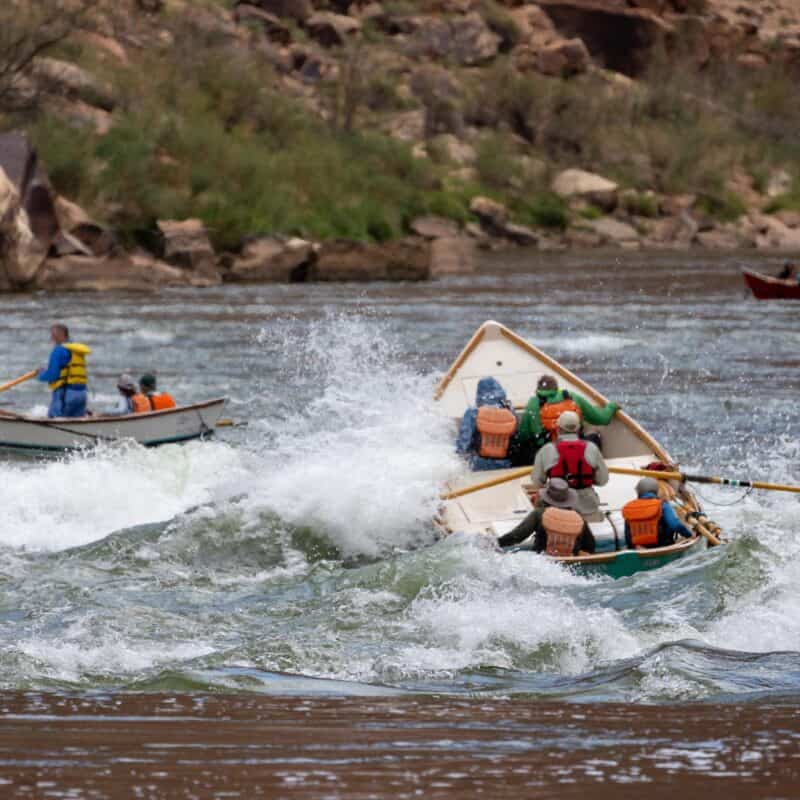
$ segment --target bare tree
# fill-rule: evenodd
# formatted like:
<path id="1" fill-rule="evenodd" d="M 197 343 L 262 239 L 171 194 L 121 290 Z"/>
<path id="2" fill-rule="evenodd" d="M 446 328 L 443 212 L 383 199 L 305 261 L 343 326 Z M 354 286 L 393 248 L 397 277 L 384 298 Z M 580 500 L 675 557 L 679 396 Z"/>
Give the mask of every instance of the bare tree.
<path id="1" fill-rule="evenodd" d="M 88 12 L 98 4 L 99 0 L 1 0 L 0 5 L 0 111 L 12 112 L 30 109 L 35 104 L 36 96 L 35 86 L 28 75 L 36 58 L 47 53 L 85 23 Z"/>

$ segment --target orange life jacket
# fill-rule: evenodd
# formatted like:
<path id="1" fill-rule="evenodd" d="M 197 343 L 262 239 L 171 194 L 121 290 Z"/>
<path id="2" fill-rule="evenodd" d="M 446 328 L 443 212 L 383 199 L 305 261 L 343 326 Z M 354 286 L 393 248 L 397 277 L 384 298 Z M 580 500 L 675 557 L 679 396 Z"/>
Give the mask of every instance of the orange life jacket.
<path id="1" fill-rule="evenodd" d="M 555 443 L 560 460 L 547 471 L 548 477 L 552 478 L 556 477 L 565 479 L 570 487 L 576 490 L 594 486 L 594 468 L 586 461 L 585 454 L 588 442 L 584 440 L 562 440 Z"/>
<path id="2" fill-rule="evenodd" d="M 557 439 L 558 430 L 557 425 L 558 419 L 562 413 L 569 411 L 576 413 L 582 419 L 582 413 L 580 407 L 567 395 L 563 400 L 553 403 L 546 403 L 540 407 L 540 421 L 543 429 L 549 433 L 553 441 Z"/>
<path id="3" fill-rule="evenodd" d="M 576 553 L 578 540 L 583 531 L 585 522 L 576 511 L 549 507 L 544 512 L 542 518 L 542 524 L 547 535 L 545 552 L 549 555 L 556 556 L 571 556 Z"/>
<path id="4" fill-rule="evenodd" d="M 176 403 L 172 396 L 169 393 L 161 392 L 153 395 L 147 395 L 153 411 L 157 411 L 174 408 L 176 407 Z"/>
<path id="5" fill-rule="evenodd" d="M 481 457 L 495 459 L 503 459 L 507 457 L 511 437 L 517 428 L 517 421 L 515 415 L 509 409 L 486 406 L 481 406 L 477 413 L 476 427 L 480 437 L 480 442 L 478 452 Z"/>
<path id="6" fill-rule="evenodd" d="M 135 414 L 149 413 L 152 410 L 149 398 L 144 394 L 138 393 L 132 396 L 131 401 L 133 412 Z"/>
<path id="7" fill-rule="evenodd" d="M 622 512 L 630 533 L 630 540 L 634 547 L 654 547 L 658 545 L 659 535 L 659 526 L 663 513 L 662 501 L 657 498 L 641 498 L 629 502 L 623 507 Z"/>

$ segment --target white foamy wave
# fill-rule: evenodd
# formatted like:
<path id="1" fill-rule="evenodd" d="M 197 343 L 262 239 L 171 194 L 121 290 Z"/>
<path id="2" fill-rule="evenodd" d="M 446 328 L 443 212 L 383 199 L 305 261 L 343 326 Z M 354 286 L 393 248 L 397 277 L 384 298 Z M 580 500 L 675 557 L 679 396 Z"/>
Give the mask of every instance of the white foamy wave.
<path id="1" fill-rule="evenodd" d="M 263 421 L 260 428 L 269 440 L 262 453 L 266 465 L 254 485 L 251 499 L 256 505 L 269 507 L 292 524 L 309 525 L 328 535 L 344 555 L 363 554 L 373 555 L 393 547 L 406 547 L 419 541 L 436 510 L 438 485 L 460 466 L 453 452 L 453 431 L 450 422 L 434 414 L 431 399 L 435 382 L 434 376 L 418 374 L 400 363 L 391 340 L 378 322 L 364 317 L 356 319 L 336 318 L 310 328 L 295 361 L 297 372 L 286 379 L 320 387 L 316 396 L 306 409 L 284 420 Z M 299 347 L 295 339 L 286 347 Z"/>
<path id="2" fill-rule="evenodd" d="M 425 639 L 399 648 L 388 663 L 401 674 L 420 672 L 445 674 L 490 664 L 496 667 L 575 674 L 595 669 L 599 663 L 632 656 L 641 650 L 641 642 L 626 627 L 621 615 L 609 609 L 583 607 L 574 594 L 593 582 L 533 554 L 504 555 L 460 541 L 457 545 L 464 572 L 432 591 L 422 595 L 411 604 L 405 616 L 404 626 L 415 639 Z"/>
<path id="3" fill-rule="evenodd" d="M 112 532 L 133 526 L 166 520 L 193 506 L 225 498 L 235 491 L 247 472 L 241 454 L 223 443 L 204 442 L 149 450 L 129 443 L 71 455 L 60 460 L 30 465 L 6 464 L 0 466 L 0 544 L 36 550 L 57 550 L 85 544 L 102 538 Z"/>
<path id="4" fill-rule="evenodd" d="M 570 353 L 598 353 L 619 350 L 641 344 L 640 340 L 620 335 L 598 334 L 587 334 L 581 333 L 581 335 L 569 335 L 544 337 L 534 335 L 529 338 L 544 351 L 559 353 L 563 352 Z"/>

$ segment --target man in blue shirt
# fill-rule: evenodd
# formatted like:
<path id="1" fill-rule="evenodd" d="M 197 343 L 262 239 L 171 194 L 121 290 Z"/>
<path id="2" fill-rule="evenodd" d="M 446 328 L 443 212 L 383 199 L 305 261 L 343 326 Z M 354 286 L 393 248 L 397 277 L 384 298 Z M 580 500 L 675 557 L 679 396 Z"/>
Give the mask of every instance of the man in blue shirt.
<path id="1" fill-rule="evenodd" d="M 643 478 L 636 485 L 637 499 L 627 504 L 622 510 L 625 521 L 626 545 L 631 548 L 646 547 L 662 547 L 674 544 L 678 536 L 690 537 L 694 534 L 680 519 L 672 506 L 668 501 L 660 499 L 658 481 L 652 478 Z"/>
<path id="2" fill-rule="evenodd" d="M 40 371 L 37 379 L 41 382 L 48 383 L 52 393 L 48 414 L 48 418 L 65 417 L 85 417 L 87 408 L 87 381 L 86 356 L 92 352 L 86 345 L 71 342 L 68 329 L 64 324 L 56 323 L 51 328 L 51 342 L 55 345 L 50 355 L 47 368 Z"/>

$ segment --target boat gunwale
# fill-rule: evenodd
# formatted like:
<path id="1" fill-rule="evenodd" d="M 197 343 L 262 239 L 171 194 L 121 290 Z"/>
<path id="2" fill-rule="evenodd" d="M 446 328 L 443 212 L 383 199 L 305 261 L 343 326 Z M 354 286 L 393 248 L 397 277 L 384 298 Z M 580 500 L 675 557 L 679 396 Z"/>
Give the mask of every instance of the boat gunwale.
<path id="1" fill-rule="evenodd" d="M 546 556 L 550 559 L 559 563 L 571 565 L 590 565 L 594 564 L 601 565 L 615 562 L 622 556 L 634 555 L 642 559 L 658 559 L 685 553 L 699 543 L 704 540 L 702 536 L 695 535 L 682 541 L 666 546 L 651 548 L 636 549 L 626 548 L 606 553 L 598 553 L 581 556 Z"/>
<path id="2" fill-rule="evenodd" d="M 437 386 L 434 395 L 434 401 L 439 400 L 467 359 L 480 345 L 489 326 L 497 326 L 501 335 L 564 378 L 577 386 L 595 402 L 604 405 L 609 402 L 605 396 L 550 356 L 505 326 L 493 320 L 487 320 L 479 328 L 455 360 Z M 619 409 L 614 416 L 637 437 L 657 458 L 666 463 L 672 463 L 672 459 L 666 450 L 638 423 L 623 411 Z"/>
<path id="3" fill-rule="evenodd" d="M 63 427 L 67 425 L 79 425 L 77 426 L 141 421 L 156 417 L 162 417 L 184 412 L 199 411 L 218 405 L 227 403 L 228 398 L 222 397 L 194 404 L 136 414 L 129 414 L 117 416 L 102 416 L 71 418 L 49 418 L 35 417 L 28 415 L 18 415 L 0 410 L 0 422 L 16 423 L 29 425 Z"/>

